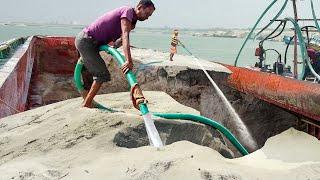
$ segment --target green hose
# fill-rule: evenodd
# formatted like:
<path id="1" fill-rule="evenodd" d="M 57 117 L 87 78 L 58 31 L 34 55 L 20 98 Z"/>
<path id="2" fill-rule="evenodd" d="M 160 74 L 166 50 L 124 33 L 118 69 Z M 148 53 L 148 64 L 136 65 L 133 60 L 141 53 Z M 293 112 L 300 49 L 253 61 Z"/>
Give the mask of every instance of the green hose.
<path id="1" fill-rule="evenodd" d="M 249 154 L 248 152 L 232 134 L 230 131 L 218 123 L 210 119 L 200 116 L 189 114 L 173 114 L 157 113 L 153 113 L 154 116 L 156 116 L 168 119 L 176 119 L 189 120 L 202 123 L 210 126 L 216 129 L 217 129 L 225 135 L 228 139 L 239 151 L 242 155 L 246 155 Z M 122 67 L 125 62 L 123 55 L 122 55 L 115 49 L 107 45 L 102 45 L 101 47 L 100 45 L 100 50 L 104 51 L 111 54 L 118 62 L 118 63 Z M 130 85 L 131 86 L 132 86 L 137 83 L 136 77 L 135 76 L 132 72 L 131 70 L 126 73 L 126 78 L 127 78 Z M 149 111 L 146 104 L 142 103 L 138 106 L 140 106 L 140 110 L 143 115 L 144 115 L 150 112 Z"/>
<path id="2" fill-rule="evenodd" d="M 318 23 L 314 8 L 313 1 L 311 0 L 311 6 L 313 18 L 318 31 L 319 33 L 320 31 L 320 27 Z M 320 80 L 320 76 L 315 72 L 312 66 L 308 60 L 307 63 L 307 64 L 310 69 L 310 70 L 315 77 L 317 77 L 318 80 Z"/>
<path id="3" fill-rule="evenodd" d="M 317 21 L 317 19 L 314 8 L 313 1 L 311 0 L 310 3 L 311 1 L 311 6 L 313 18 L 318 31 L 320 32 L 320 27 Z"/>
<path id="4" fill-rule="evenodd" d="M 81 57 L 80 57 L 76 65 L 74 73 L 74 79 L 77 90 L 81 93 L 81 91 L 85 90 L 84 89 L 84 86 L 81 80 L 81 72 L 84 65 Z"/>
<path id="5" fill-rule="evenodd" d="M 303 59 L 303 64 L 302 73 L 299 74 L 298 77 L 299 80 L 302 80 L 304 76 L 305 72 L 305 63 L 307 64 L 310 70 L 315 77 L 319 80 L 320 80 L 320 76 L 315 72 L 309 60 L 307 53 L 306 47 L 304 43 L 299 43 L 300 47 L 301 55 Z M 264 16 L 274 4 L 277 0 L 274 0 L 260 16 L 259 18 L 250 32 L 246 38 L 239 51 L 235 61 L 234 66 L 237 66 L 237 63 L 241 53 L 244 47 L 248 40 L 251 36 L 256 27 Z M 299 42 L 304 42 L 301 30 L 299 26 L 296 21 L 292 18 L 285 18 L 285 20 L 290 21 L 292 22 L 295 28 L 295 30 L 299 39 Z M 282 7 L 278 13 L 271 21 L 266 27 L 270 26 L 276 18 L 278 18 L 282 13 L 287 4 L 288 0 L 286 0 Z M 314 10 L 313 1 L 311 0 L 311 7 L 314 21 L 319 32 L 320 32 L 320 28 L 316 18 Z"/>
<path id="6" fill-rule="evenodd" d="M 200 123 L 208 125 L 218 130 L 227 137 L 227 138 L 238 150 L 242 155 L 246 155 L 250 154 L 248 152 L 235 137 L 229 130 L 220 124 L 215 121 L 205 117 L 196 115 L 188 114 L 182 114 L 172 113 L 168 114 L 162 113 L 153 113 L 154 116 L 160 117 L 168 119 L 173 119 L 190 120 L 196 122 L 200 122 Z"/>
<path id="7" fill-rule="evenodd" d="M 285 18 L 285 20 L 287 20 L 293 23 L 298 38 L 300 43 L 299 42 L 301 54 L 303 61 L 302 66 L 303 64 L 302 73 L 298 75 L 298 79 L 302 81 L 305 73 L 305 63 L 307 64 L 310 70 L 315 77 L 319 80 L 320 80 L 320 76 L 315 72 L 309 60 L 309 58 L 307 52 L 306 46 L 304 42 L 303 36 L 300 28 L 297 22 L 292 18 Z"/>
<path id="8" fill-rule="evenodd" d="M 104 51 L 110 54 L 117 60 L 120 67 L 121 67 L 125 64 L 125 60 L 124 56 L 119 53 L 116 49 L 109 47 L 111 46 L 106 45 L 102 45 L 101 47 L 100 45 L 100 50 L 103 51 Z M 130 87 L 131 87 L 137 83 L 137 82 L 136 78 L 134 74 L 130 69 L 125 75 L 129 83 Z M 149 113 L 148 107 L 147 107 L 146 103 L 140 103 L 139 106 L 140 110 L 143 116 L 144 115 L 148 113 Z"/>
<path id="9" fill-rule="evenodd" d="M 263 30 L 262 30 L 254 36 L 254 38 L 255 40 L 257 36 L 261 34 L 264 29 L 266 29 L 271 25 L 272 25 L 275 20 L 281 15 L 287 5 L 288 0 L 286 0 L 282 7 L 275 17 L 263 28 Z"/>
<path id="10" fill-rule="evenodd" d="M 259 23 L 261 20 L 269 10 L 277 1 L 278 0 L 274 0 L 260 16 L 250 32 L 246 38 L 239 51 L 235 61 L 234 66 L 237 66 L 237 63 L 241 53 L 243 49 L 249 38 L 250 38 L 256 27 Z"/>
<path id="11" fill-rule="evenodd" d="M 305 65 L 304 61 L 308 61 L 307 52 L 303 37 L 301 30 L 301 29 L 298 24 L 293 18 L 289 17 L 288 17 L 284 19 L 291 22 L 292 22 L 294 26 L 296 33 L 300 43 L 299 43 L 301 55 L 302 60 L 303 58 L 303 64 L 302 62 L 303 67 L 302 69 L 302 73 L 298 74 L 298 79 L 301 80 L 302 80 L 305 73 Z"/>
<path id="12" fill-rule="evenodd" d="M 80 57 L 76 65 L 74 72 L 74 77 L 75 85 L 79 93 L 82 94 L 82 93 L 85 89 L 84 88 L 84 84 L 82 82 L 81 77 L 81 73 L 84 66 L 84 64 L 82 58 Z M 94 101 L 93 102 L 94 107 L 102 110 L 106 110 L 112 112 L 117 112 L 117 110 L 114 110 L 106 107 Z"/>

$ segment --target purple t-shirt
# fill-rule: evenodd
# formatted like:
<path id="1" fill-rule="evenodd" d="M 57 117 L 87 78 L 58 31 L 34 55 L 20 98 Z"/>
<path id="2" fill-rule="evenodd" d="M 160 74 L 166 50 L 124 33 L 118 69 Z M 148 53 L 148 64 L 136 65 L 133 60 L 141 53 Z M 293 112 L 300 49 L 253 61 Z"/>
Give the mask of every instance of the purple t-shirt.
<path id="1" fill-rule="evenodd" d="M 134 10 L 132 7 L 124 6 L 119 8 L 118 8 L 104 14 L 83 30 L 85 32 L 90 36 L 91 36 L 101 44 L 106 44 L 112 41 L 114 41 L 121 37 L 122 32 L 121 27 L 121 20 L 122 18 L 126 18 L 132 23 L 134 20 Z"/>

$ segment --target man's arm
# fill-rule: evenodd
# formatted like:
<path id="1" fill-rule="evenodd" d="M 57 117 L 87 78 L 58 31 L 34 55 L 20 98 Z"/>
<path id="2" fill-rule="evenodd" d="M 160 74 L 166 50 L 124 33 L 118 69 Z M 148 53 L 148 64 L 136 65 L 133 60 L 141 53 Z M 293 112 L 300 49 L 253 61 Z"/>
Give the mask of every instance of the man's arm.
<path id="1" fill-rule="evenodd" d="M 130 45 L 129 34 L 131 30 L 131 23 L 128 19 L 124 18 L 121 19 L 122 38 L 122 42 L 125 58 L 126 56 L 126 63 L 123 65 L 122 70 L 125 74 L 128 70 L 132 70 L 133 66 L 133 64 L 130 49 Z"/>

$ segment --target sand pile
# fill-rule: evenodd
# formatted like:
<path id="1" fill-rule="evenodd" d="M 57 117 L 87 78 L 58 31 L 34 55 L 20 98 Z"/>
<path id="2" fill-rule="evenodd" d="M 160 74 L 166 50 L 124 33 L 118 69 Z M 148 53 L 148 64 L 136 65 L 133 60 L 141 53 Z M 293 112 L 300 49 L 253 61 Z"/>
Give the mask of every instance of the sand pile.
<path id="1" fill-rule="evenodd" d="M 133 59 L 136 59 L 146 64 L 150 63 L 151 64 L 155 66 L 175 66 L 186 67 L 190 69 L 201 69 L 194 59 L 192 58 L 194 57 L 178 54 L 177 53 L 174 57 L 174 61 L 169 61 L 169 53 L 157 51 L 158 50 L 149 49 L 133 48 L 132 51 L 132 55 Z M 231 71 L 227 68 L 219 64 L 206 60 L 202 59 L 198 59 L 203 66 L 204 66 L 206 70 L 218 72 L 222 72 L 231 73 Z M 122 53 L 122 49 L 118 49 L 121 51 Z"/>
<path id="2" fill-rule="evenodd" d="M 80 98 L 65 101 L 46 106 L 5 118 L 0 120 L 0 180 L 35 179 L 70 179 L 74 180 L 103 179 L 188 179 L 308 179 L 320 179 L 320 143 L 317 139 L 302 132 L 290 129 L 268 140 L 263 148 L 245 157 L 234 159 L 226 159 L 213 149 L 197 145 L 187 141 L 182 141 L 171 144 L 160 150 L 148 146 L 130 149 L 118 147 L 114 144 L 113 139 L 116 133 L 125 128 L 135 126 L 143 122 L 139 112 L 132 108 L 128 93 L 117 93 L 98 96 L 96 101 L 120 111 L 112 113 L 95 109 L 80 108 L 81 100 Z M 146 97 L 150 100 L 149 107 L 151 111 L 162 112 L 178 112 L 200 114 L 193 109 L 183 106 L 164 93 L 160 92 L 145 92 Z"/>

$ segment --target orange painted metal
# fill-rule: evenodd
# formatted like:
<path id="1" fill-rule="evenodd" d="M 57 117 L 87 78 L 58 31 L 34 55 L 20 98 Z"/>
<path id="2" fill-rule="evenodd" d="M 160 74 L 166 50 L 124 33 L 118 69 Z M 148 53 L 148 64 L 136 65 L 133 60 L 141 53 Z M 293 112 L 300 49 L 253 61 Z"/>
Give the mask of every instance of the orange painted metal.
<path id="1" fill-rule="evenodd" d="M 1 98 L 0 107 L 0 118 L 8 116 L 25 110 L 31 74 L 33 63 L 34 56 L 34 52 L 32 48 L 32 44 L 34 43 L 34 39 L 30 40 L 32 41 L 26 42 L 30 45 L 27 47 L 21 47 L 19 52 L 14 54 L 13 57 L 2 66 L 0 70 L 1 79 L 0 86 L 0 100 Z"/>
<path id="2" fill-rule="evenodd" d="M 2 82 L 0 78 L 0 97 L 2 101 L 0 103 L 0 118 L 15 114 L 19 111 L 21 112 L 29 108 L 26 106 L 28 105 L 27 98 L 32 88 L 30 84 L 31 80 L 36 81 L 39 74 L 44 73 L 60 74 L 73 76 L 74 68 L 79 56 L 74 44 L 74 37 L 39 37 L 35 36 L 28 42 L 27 46 L 17 52 L 13 56 L 0 70 L 0 75 L 5 78 Z"/>
<path id="3" fill-rule="evenodd" d="M 34 45 L 36 48 L 36 54 L 37 56 L 35 64 L 35 68 L 37 68 L 34 73 L 46 72 L 56 74 L 73 74 L 74 68 L 79 56 L 74 44 L 74 37 L 38 37 Z"/>
<path id="4" fill-rule="evenodd" d="M 288 110 L 292 111 L 296 113 L 314 120 L 320 121 L 320 85 L 309 82 L 288 78 L 273 74 L 253 70 L 245 68 L 231 66 L 229 65 L 224 65 L 233 72 L 229 77 L 228 82 L 229 85 L 237 90 L 247 94 L 251 94 L 258 98 L 281 107 Z"/>

